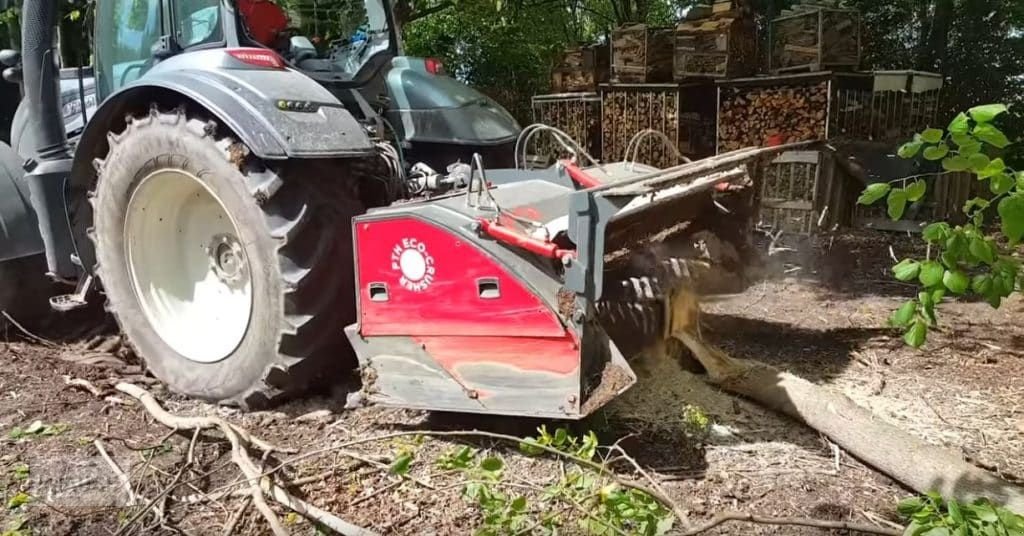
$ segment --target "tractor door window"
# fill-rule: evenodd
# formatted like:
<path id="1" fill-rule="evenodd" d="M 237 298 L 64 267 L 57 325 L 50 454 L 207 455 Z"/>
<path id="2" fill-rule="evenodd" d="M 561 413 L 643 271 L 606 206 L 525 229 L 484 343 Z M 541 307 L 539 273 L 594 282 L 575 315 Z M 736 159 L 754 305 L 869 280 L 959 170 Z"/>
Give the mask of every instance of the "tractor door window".
<path id="1" fill-rule="evenodd" d="M 101 96 L 105 97 L 125 85 L 139 78 L 153 66 L 151 47 L 164 33 L 162 29 L 161 0 L 105 0 L 97 3 L 97 58 L 98 74 Z"/>
<path id="2" fill-rule="evenodd" d="M 220 8 L 221 0 L 184 0 L 175 3 L 175 17 L 176 39 L 179 46 L 186 48 L 203 44 L 220 42 L 224 39 L 220 19 Z"/>

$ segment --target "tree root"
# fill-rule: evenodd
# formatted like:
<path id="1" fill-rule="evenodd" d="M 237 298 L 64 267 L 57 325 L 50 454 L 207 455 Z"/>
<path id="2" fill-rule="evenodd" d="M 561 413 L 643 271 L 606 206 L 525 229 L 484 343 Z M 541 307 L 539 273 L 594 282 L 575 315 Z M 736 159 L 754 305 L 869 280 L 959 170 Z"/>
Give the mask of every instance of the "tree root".
<path id="1" fill-rule="evenodd" d="M 294 452 L 277 447 L 251 435 L 245 430 L 218 417 L 209 416 L 197 417 L 176 416 L 166 411 L 149 392 L 133 384 L 119 383 L 116 389 L 137 399 L 153 418 L 165 426 L 178 430 L 219 429 L 231 445 L 231 460 L 241 471 L 249 484 L 249 494 L 254 505 L 266 520 L 275 535 L 286 536 L 288 532 L 265 499 L 269 497 L 292 511 L 339 533 L 351 536 L 369 536 L 376 533 L 349 523 L 330 513 L 293 496 L 276 483 L 258 467 L 249 453 L 248 447 L 252 446 L 268 454 L 272 452 Z"/>
<path id="2" fill-rule="evenodd" d="M 965 502 L 987 498 L 1013 511 L 1024 512 L 1024 489 L 964 461 L 960 454 L 925 442 L 879 419 L 844 395 L 813 384 L 801 378 L 762 363 L 735 358 L 702 340 L 699 333 L 699 309 L 696 297 L 684 290 L 675 293 L 669 304 L 669 334 L 683 342 L 706 369 L 710 381 L 728 391 L 748 398 L 766 407 L 792 417 L 819 431 L 858 459 L 919 493 L 935 492 Z"/>

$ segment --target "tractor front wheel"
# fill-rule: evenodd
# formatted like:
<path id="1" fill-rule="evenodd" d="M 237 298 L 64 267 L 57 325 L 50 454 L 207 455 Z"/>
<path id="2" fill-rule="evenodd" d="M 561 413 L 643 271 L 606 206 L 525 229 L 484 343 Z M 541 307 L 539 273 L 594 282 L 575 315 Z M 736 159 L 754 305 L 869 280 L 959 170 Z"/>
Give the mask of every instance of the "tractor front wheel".
<path id="1" fill-rule="evenodd" d="M 99 178 L 92 199 L 98 273 L 113 312 L 127 337 L 152 372 L 173 390 L 191 396 L 253 408 L 306 388 L 317 380 L 345 374 L 355 366 L 341 328 L 354 320 L 350 218 L 362 211 L 354 188 L 337 187 L 316 192 L 316 164 L 286 163 L 276 172 L 248 155 L 246 148 L 230 138 L 216 138 L 217 124 L 187 117 L 183 112 L 161 113 L 154 108 L 148 116 L 131 119 L 123 132 L 111 135 L 108 156 L 97 164 Z M 301 169 L 301 181 L 288 178 L 297 168 Z M 332 180 L 345 186 L 344 177 L 332 176 Z"/>

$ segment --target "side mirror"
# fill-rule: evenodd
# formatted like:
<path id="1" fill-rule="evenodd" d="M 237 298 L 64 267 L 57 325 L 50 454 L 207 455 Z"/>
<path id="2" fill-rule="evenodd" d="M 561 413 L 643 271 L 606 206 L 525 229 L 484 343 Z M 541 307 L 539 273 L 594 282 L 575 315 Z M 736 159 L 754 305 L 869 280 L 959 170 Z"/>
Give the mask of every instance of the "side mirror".
<path id="1" fill-rule="evenodd" d="M 0 50 L 0 64 L 1 64 L 7 67 L 14 67 L 21 63 L 21 56 L 20 51 L 9 49 Z"/>

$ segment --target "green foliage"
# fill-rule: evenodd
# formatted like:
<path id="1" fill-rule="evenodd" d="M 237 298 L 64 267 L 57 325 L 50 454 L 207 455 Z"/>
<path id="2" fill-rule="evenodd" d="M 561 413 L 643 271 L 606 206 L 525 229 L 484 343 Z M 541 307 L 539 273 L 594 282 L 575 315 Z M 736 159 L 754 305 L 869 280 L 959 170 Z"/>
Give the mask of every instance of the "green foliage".
<path id="1" fill-rule="evenodd" d="M 27 504 L 32 501 L 32 497 L 28 494 L 24 492 L 18 492 L 9 499 L 7 503 L 7 509 L 16 509 L 22 506 Z"/>
<path id="2" fill-rule="evenodd" d="M 35 420 L 27 428 L 15 427 L 8 432 L 8 438 L 14 440 L 25 439 L 40 436 L 52 436 L 61 434 L 69 429 L 69 425 L 61 423 L 48 425 L 39 420 Z"/>
<path id="3" fill-rule="evenodd" d="M 904 532 L 904 536 L 1024 536 L 1024 517 L 996 505 L 985 499 L 980 499 L 968 504 L 962 504 L 954 499 L 945 500 L 936 493 L 929 493 L 923 497 L 913 497 L 905 499 L 898 504 L 897 510 L 909 523 Z"/>
<path id="4" fill-rule="evenodd" d="M 30 473 L 30 469 L 28 465 L 24 463 L 17 463 L 11 468 L 11 473 L 15 480 L 25 480 L 29 477 Z"/>
<path id="5" fill-rule="evenodd" d="M 581 467 L 569 468 L 556 482 L 538 490 L 535 495 L 510 494 L 506 488 L 521 492 L 522 486 L 509 486 L 502 481 L 506 462 L 497 456 L 488 456 L 476 462 L 477 451 L 469 447 L 460 447 L 441 456 L 437 463 L 442 469 L 460 471 L 468 478 L 462 494 L 464 499 L 475 504 L 480 511 L 481 522 L 475 533 L 482 536 L 493 536 L 522 533 L 537 534 L 581 533 L 599 535 L 622 533 L 653 536 L 663 534 L 671 529 L 674 517 L 668 509 L 647 493 L 633 489 L 623 488 L 603 474 Z M 593 431 L 581 436 L 572 435 L 566 428 L 558 428 L 552 433 L 542 426 L 535 437 L 525 438 L 519 448 L 528 455 L 537 455 L 551 449 L 573 458 L 594 460 L 599 446 Z M 563 528 L 567 521 L 566 514 L 574 510 L 579 527 Z M 689 413 L 695 423 L 708 420 L 702 413 Z"/>
<path id="6" fill-rule="evenodd" d="M 408 474 L 414 461 L 416 452 L 426 439 L 421 435 L 415 435 L 410 441 L 403 438 L 397 439 L 392 443 L 396 450 L 395 455 L 389 468 L 389 472 L 396 475 L 404 475 Z"/>
<path id="7" fill-rule="evenodd" d="M 929 258 L 923 260 L 905 259 L 892 267 L 894 278 L 906 282 L 917 281 L 923 288 L 917 299 L 904 303 L 890 318 L 890 325 L 904 329 L 904 342 L 918 348 L 926 341 L 928 329 L 937 325 L 935 309 L 947 292 L 958 295 L 975 293 L 995 308 L 1018 288 L 1019 261 L 1012 250 L 1024 237 L 1024 173 L 1012 169 L 1003 157 L 1010 144 L 1009 139 L 994 123 L 1011 109 L 1001 103 L 974 107 L 956 116 L 945 131 L 929 129 L 915 136 L 914 140 L 902 146 L 899 152 L 903 158 L 913 158 L 923 146 L 925 159 L 940 160 L 947 171 L 968 171 L 976 175 L 979 181 L 987 181 L 992 195 L 989 199 L 975 198 L 968 201 L 963 209 L 968 221 L 955 227 L 946 222 L 935 222 L 923 228 L 922 237 L 929 245 Z M 901 218 L 908 203 L 922 201 L 927 191 L 927 183 L 917 180 L 909 185 L 898 187 L 885 183 L 872 184 L 865 189 L 857 202 L 871 205 L 885 197 L 889 216 L 895 220 Z M 1000 229 L 1008 244 L 1004 245 L 988 234 L 985 225 L 985 210 L 996 203 Z"/>
<path id="8" fill-rule="evenodd" d="M 469 468 L 478 451 L 467 446 L 463 446 L 457 450 L 446 453 L 437 460 L 437 465 L 440 469 L 449 471 L 454 470 L 464 470 Z"/>
<path id="9" fill-rule="evenodd" d="M 546 451 L 538 446 L 543 446 L 555 449 L 572 455 L 578 458 L 589 460 L 593 459 L 599 443 L 595 434 L 591 431 L 581 438 L 571 435 L 567 429 L 559 427 L 553 434 L 548 432 L 546 426 L 542 425 L 538 430 L 538 436 L 531 438 L 526 438 L 520 444 L 520 451 L 533 457 L 542 454 Z"/>

